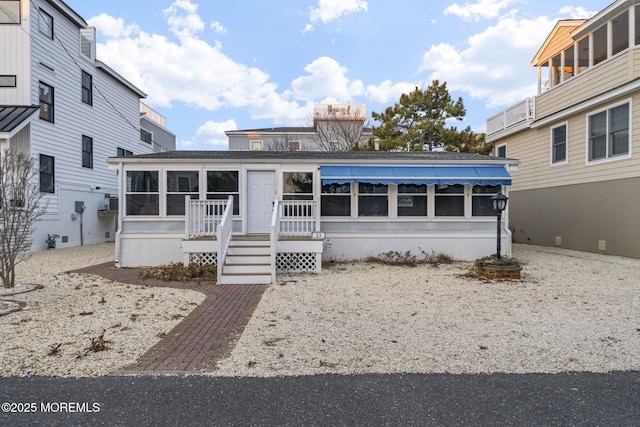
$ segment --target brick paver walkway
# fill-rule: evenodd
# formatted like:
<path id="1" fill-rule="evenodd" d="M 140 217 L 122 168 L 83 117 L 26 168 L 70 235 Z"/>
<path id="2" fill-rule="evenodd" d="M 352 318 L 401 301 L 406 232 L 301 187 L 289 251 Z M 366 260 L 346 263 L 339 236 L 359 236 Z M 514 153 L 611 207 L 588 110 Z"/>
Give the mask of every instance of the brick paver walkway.
<path id="1" fill-rule="evenodd" d="M 266 288 L 266 285 L 217 285 L 204 283 L 200 284 L 193 282 L 166 282 L 158 280 L 140 278 L 141 268 L 116 268 L 112 262 L 72 271 L 76 273 L 85 273 L 98 275 L 122 283 L 196 290 L 206 295 L 205 300 L 184 319 L 158 343 L 148 351 L 134 364 L 120 372 L 124 374 L 143 373 L 193 373 L 213 370 L 217 361 L 229 350 L 246 325 Z"/>

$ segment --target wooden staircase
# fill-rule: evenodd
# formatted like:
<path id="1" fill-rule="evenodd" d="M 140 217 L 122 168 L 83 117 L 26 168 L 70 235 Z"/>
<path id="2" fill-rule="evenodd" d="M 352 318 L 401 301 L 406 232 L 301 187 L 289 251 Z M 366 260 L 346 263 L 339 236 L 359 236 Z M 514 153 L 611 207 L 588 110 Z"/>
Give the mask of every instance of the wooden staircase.
<path id="1" fill-rule="evenodd" d="M 260 235 L 250 236 L 234 236 L 231 241 L 222 268 L 222 274 L 219 283 L 224 284 L 270 284 L 272 281 L 271 249 L 269 236 Z"/>

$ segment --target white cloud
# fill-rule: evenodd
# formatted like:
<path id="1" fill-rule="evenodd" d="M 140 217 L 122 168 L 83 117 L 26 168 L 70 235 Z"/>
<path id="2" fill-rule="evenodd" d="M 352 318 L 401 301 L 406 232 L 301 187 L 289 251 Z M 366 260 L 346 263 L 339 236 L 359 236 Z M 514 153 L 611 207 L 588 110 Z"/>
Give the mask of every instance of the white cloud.
<path id="1" fill-rule="evenodd" d="M 420 86 L 419 84 L 415 84 L 403 82 L 393 84 L 390 80 L 385 80 L 379 85 L 368 85 L 366 88 L 367 97 L 374 102 L 384 104 L 388 103 L 391 101 L 396 102 L 402 94 L 408 93 L 415 89 L 416 86 Z"/>
<path id="2" fill-rule="evenodd" d="M 319 100 L 326 103 L 328 99 L 333 99 L 341 103 L 349 102 L 355 96 L 361 96 L 364 92 L 364 84 L 359 80 L 351 80 L 346 76 L 347 68 L 342 66 L 334 59 L 324 56 L 315 60 L 305 67 L 308 75 L 299 77 L 292 81 L 292 94 L 294 98 L 310 102 Z"/>
<path id="3" fill-rule="evenodd" d="M 429 78 L 447 82 L 448 89 L 467 92 L 475 99 L 484 99 L 488 108 L 510 105 L 536 93 L 536 73 L 531 65 L 531 59 L 555 24 L 556 20 L 545 17 L 518 20 L 514 16 L 501 19 L 495 26 L 489 27 L 483 32 L 470 37 L 467 41 L 469 46 L 461 50 L 447 43 L 432 46 L 424 55 L 422 69 L 431 71 Z M 527 75 L 530 76 L 530 84 L 523 84 Z"/>
<path id="4" fill-rule="evenodd" d="M 559 10 L 558 14 L 566 17 L 572 19 L 588 19 L 594 16 L 598 12 L 589 11 L 582 7 L 564 6 Z"/>
<path id="5" fill-rule="evenodd" d="M 475 3 L 470 3 L 468 2 L 462 5 L 455 3 L 447 7 L 444 12 L 446 15 L 450 14 L 455 15 L 466 21 L 478 21 L 484 19 L 489 19 L 498 17 L 502 10 L 522 0 L 479 0 Z"/>
<path id="6" fill-rule="evenodd" d="M 130 36 L 135 33 L 139 32 L 138 26 L 134 24 L 127 26 L 122 18 L 115 18 L 103 13 L 90 19 L 90 24 L 96 27 L 100 32 L 108 38 L 125 38 Z"/>
<path id="7" fill-rule="evenodd" d="M 368 7 L 367 1 L 363 0 L 319 0 L 318 7 L 316 8 L 310 8 L 309 16 L 311 23 L 321 22 L 325 24 L 338 19 L 343 16 L 362 11 L 367 11 Z M 310 31 L 314 28 L 312 24 L 308 24 L 303 31 L 303 33 Z"/>
<path id="8" fill-rule="evenodd" d="M 227 29 L 219 22 L 218 21 L 214 21 L 210 23 L 210 28 L 214 30 L 216 33 L 223 34 L 227 33 Z"/>
<path id="9" fill-rule="evenodd" d="M 208 121 L 199 127 L 198 128 L 192 140 L 181 141 L 180 144 L 181 148 L 189 148 L 196 144 L 202 144 L 206 145 L 210 148 L 223 150 L 228 148 L 228 138 L 224 132 L 230 130 L 237 130 L 237 125 L 235 120 L 231 119 L 223 122 Z"/>
<path id="10" fill-rule="evenodd" d="M 197 13 L 198 5 L 190 3 L 190 0 L 177 0 L 168 8 L 163 10 L 164 15 L 165 15 L 170 26 L 171 32 L 180 38 L 185 37 L 193 37 L 196 33 L 201 31 L 204 29 L 205 25 Z"/>

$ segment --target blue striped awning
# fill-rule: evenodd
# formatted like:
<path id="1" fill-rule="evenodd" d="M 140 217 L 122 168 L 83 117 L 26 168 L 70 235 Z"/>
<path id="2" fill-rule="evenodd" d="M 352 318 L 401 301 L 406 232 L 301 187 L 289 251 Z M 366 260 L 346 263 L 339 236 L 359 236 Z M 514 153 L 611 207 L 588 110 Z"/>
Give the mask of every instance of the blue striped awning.
<path id="1" fill-rule="evenodd" d="M 445 184 L 498 185 L 511 185 L 511 177 L 505 167 L 501 166 L 424 166 L 420 167 L 410 166 L 321 166 L 321 178 L 323 184 L 341 184 L 355 182 L 378 184 Z"/>

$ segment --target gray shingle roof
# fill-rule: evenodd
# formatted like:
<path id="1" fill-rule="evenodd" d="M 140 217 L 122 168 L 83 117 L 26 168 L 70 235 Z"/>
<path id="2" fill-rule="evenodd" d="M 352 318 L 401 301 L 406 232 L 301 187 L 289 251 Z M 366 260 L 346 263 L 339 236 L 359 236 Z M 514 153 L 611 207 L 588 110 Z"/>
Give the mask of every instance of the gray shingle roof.
<path id="1" fill-rule="evenodd" d="M 11 132 L 34 113 L 39 110 L 39 106 L 0 106 L 0 132 Z"/>
<path id="2" fill-rule="evenodd" d="M 449 162 L 454 161 L 470 162 L 479 161 L 494 161 L 504 163 L 514 163 L 514 159 L 506 159 L 478 154 L 447 152 L 399 152 L 377 151 L 196 151 L 180 150 L 161 153 L 154 153 L 131 156 L 123 159 L 151 159 L 180 160 L 255 161 L 268 160 L 272 161 L 295 160 L 316 161 L 320 162 L 329 160 L 364 161 L 445 161 Z"/>

